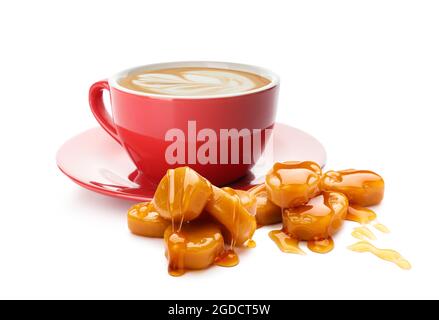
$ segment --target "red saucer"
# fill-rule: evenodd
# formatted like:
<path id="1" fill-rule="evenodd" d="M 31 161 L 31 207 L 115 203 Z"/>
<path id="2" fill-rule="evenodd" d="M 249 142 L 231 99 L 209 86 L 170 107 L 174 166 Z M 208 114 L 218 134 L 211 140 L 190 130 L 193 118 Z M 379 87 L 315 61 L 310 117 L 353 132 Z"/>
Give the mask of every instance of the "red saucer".
<path id="1" fill-rule="evenodd" d="M 138 201 L 146 201 L 151 199 L 155 190 L 155 185 L 148 183 L 143 183 L 134 182 L 137 172 L 135 167 L 122 147 L 109 136 L 101 127 L 88 130 L 68 140 L 59 150 L 57 154 L 57 164 L 61 171 L 78 184 L 90 190 L 114 197 Z M 253 185 L 263 182 L 264 176 L 274 162 L 297 160 L 312 160 L 323 166 L 326 161 L 326 152 L 320 142 L 310 135 L 300 130 L 284 124 L 276 123 L 273 134 L 273 143 L 274 157 L 269 161 L 261 161 L 256 164 L 249 175 L 229 186 L 246 189 Z"/>

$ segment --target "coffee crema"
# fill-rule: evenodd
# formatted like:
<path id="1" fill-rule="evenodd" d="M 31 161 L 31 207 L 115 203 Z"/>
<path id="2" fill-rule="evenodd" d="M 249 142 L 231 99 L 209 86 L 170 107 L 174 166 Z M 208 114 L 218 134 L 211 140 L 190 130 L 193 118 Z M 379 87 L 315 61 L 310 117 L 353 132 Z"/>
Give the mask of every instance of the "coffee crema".
<path id="1" fill-rule="evenodd" d="M 225 95 L 245 92 L 257 89 L 268 85 L 271 81 L 264 77 L 250 72 L 219 68 L 197 67 L 180 67 L 176 68 L 171 68 L 155 70 L 139 70 L 131 73 L 118 81 L 120 85 L 128 89 L 146 93 L 177 96 L 202 96 Z"/>

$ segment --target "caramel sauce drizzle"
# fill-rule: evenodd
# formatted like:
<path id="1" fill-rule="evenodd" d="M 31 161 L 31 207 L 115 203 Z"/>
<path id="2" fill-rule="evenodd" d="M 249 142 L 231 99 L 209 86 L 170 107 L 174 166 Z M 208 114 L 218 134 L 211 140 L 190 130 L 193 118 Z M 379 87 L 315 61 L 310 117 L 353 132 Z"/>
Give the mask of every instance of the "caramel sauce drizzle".
<path id="1" fill-rule="evenodd" d="M 348 212 L 345 219 L 347 220 L 356 222 L 361 224 L 365 224 L 369 223 L 377 218 L 377 217 L 376 213 L 372 210 L 368 208 L 363 207 L 354 205 L 350 205 L 348 208 Z"/>
<path id="2" fill-rule="evenodd" d="M 376 223 L 375 225 L 374 223 L 374 228 L 383 233 L 387 233 L 386 234 L 390 233 L 390 230 L 384 225 L 380 223 Z"/>
<path id="3" fill-rule="evenodd" d="M 299 246 L 299 240 L 293 238 L 282 230 L 273 230 L 269 232 L 269 237 L 273 240 L 280 250 L 286 253 L 291 253 L 295 254 L 306 255 L 306 254 Z"/>
<path id="4" fill-rule="evenodd" d="M 235 266 L 239 264 L 239 258 L 235 251 L 233 249 L 230 249 L 226 250 L 215 259 L 215 263 L 217 266 L 226 267 L 231 267 Z"/>
<path id="5" fill-rule="evenodd" d="M 247 240 L 245 244 L 243 245 L 247 248 L 255 248 L 256 246 L 256 242 L 252 239 L 248 239 L 250 240 Z"/>
<path id="6" fill-rule="evenodd" d="M 329 252 L 333 250 L 334 246 L 334 242 L 331 236 L 330 238 L 319 240 L 311 240 L 307 241 L 307 245 L 308 249 L 316 253 L 324 254 Z"/>
<path id="7" fill-rule="evenodd" d="M 229 249 L 227 249 L 215 259 L 215 264 L 222 267 L 231 267 L 235 266 L 239 264 L 239 258 L 235 250 L 236 242 L 236 238 L 232 232 L 231 242 Z M 240 199 L 238 195 L 233 195 L 234 200 L 232 220 L 235 227 L 236 233 L 234 234 L 238 234 L 239 230 L 239 214 L 237 214 L 237 207 L 240 203 Z"/>
<path id="8" fill-rule="evenodd" d="M 368 252 L 383 260 L 393 263 L 402 269 L 407 270 L 411 270 L 411 263 L 403 257 L 397 251 L 390 249 L 381 249 L 376 247 L 366 240 L 376 240 L 377 238 L 373 232 L 365 225 L 376 219 L 376 215 L 375 212 L 369 209 L 350 205 L 346 219 L 357 222 L 363 225 L 354 229 L 351 234 L 352 236 L 360 241 L 348 247 L 352 251 L 361 253 Z M 390 233 L 390 230 L 384 225 L 378 222 L 372 225 L 377 230 L 383 233 Z"/>
<path id="9" fill-rule="evenodd" d="M 394 250 L 388 249 L 381 249 L 374 246 L 370 243 L 366 241 L 360 241 L 348 247 L 350 250 L 361 253 L 367 252 L 371 253 L 377 257 L 384 260 L 391 262 L 395 264 L 402 269 L 407 270 L 411 269 L 411 265 L 409 261 L 402 257 L 401 254 Z"/>
<path id="10" fill-rule="evenodd" d="M 324 191 L 319 195 L 305 194 L 303 198 L 313 198 L 304 205 L 293 205 L 281 209 L 283 214 L 285 210 L 292 210 L 292 215 L 297 214 L 299 218 L 303 219 L 303 225 L 310 224 L 313 228 L 303 229 L 295 227 L 296 220 L 288 224 L 289 220 L 283 221 L 284 225 L 283 230 L 273 230 L 269 232 L 269 236 L 282 252 L 304 255 L 306 254 L 300 247 L 300 239 L 313 239 L 307 241 L 307 246 L 310 251 L 322 254 L 330 252 L 334 247 L 334 241 L 331 236 L 341 227 L 343 220 L 350 220 L 362 225 L 354 228 L 351 235 L 359 241 L 347 248 L 352 251 L 362 253 L 368 252 L 383 260 L 393 263 L 402 269 L 407 270 L 411 269 L 411 263 L 394 250 L 377 248 L 367 240 L 377 240 L 376 236 L 367 225 L 371 226 L 382 233 L 389 233 L 390 231 L 386 226 L 376 221 L 377 215 L 373 210 L 362 206 L 354 205 L 349 205 L 345 202 L 336 197 L 329 203 L 326 197 L 331 191 Z M 172 231 L 167 241 L 168 273 L 173 276 L 182 276 L 185 272 L 185 259 L 190 241 L 185 235 L 186 226 L 184 214 L 187 213 L 184 208 L 186 199 L 184 195 L 192 195 L 194 186 L 191 182 L 190 169 L 186 167 L 181 181 L 181 176 L 177 177 L 174 170 L 168 170 L 167 174 L 168 184 L 168 193 L 167 210 L 172 213 L 170 216 Z M 236 192 L 232 195 L 233 203 L 224 212 L 231 213 L 227 225 L 231 235 L 230 244 L 225 248 L 221 235 L 221 245 L 215 253 L 210 255 L 210 260 L 206 260 L 208 264 L 213 264 L 224 267 L 232 267 L 239 264 L 239 258 L 235 250 L 236 245 L 242 245 L 248 248 L 256 248 L 256 243 L 253 239 L 240 238 L 240 226 L 247 220 L 241 220 L 240 210 L 242 204 L 240 196 Z M 297 177 L 281 175 L 279 171 L 290 168 L 293 164 L 284 164 L 276 163 L 273 168 L 274 176 L 280 184 L 283 178 L 291 180 L 303 180 L 303 175 L 310 175 L 311 167 L 296 168 Z M 334 204 L 343 204 L 344 208 L 343 216 L 338 217 L 341 221 L 339 225 L 334 224 L 330 225 L 331 229 L 320 231 L 326 220 L 318 221 L 323 216 L 328 215 L 328 209 L 335 215 Z M 358 194 L 351 192 L 352 196 L 363 201 L 366 207 L 372 200 L 365 198 L 361 198 Z M 314 203 L 312 199 L 324 196 L 324 203 L 318 202 Z M 312 180 L 307 181 L 308 187 L 313 187 L 316 181 Z M 277 200 L 287 203 L 294 203 L 286 200 L 283 195 Z M 382 194 L 378 194 L 378 190 L 375 198 L 382 198 Z M 180 186 L 180 180 L 182 183 L 182 190 L 177 190 Z M 287 212 L 285 219 L 290 217 Z M 146 207 L 140 210 L 142 214 Z M 213 187 L 209 184 L 206 189 Z M 348 169 L 345 173 L 351 173 Z M 249 239 L 243 244 L 243 240 Z M 190 218 L 188 213 L 186 218 Z M 183 196 L 178 192 L 182 192 Z"/>
<path id="11" fill-rule="evenodd" d="M 354 229 L 351 234 L 354 237 L 360 240 L 366 240 L 366 238 L 370 240 L 375 240 L 377 239 L 375 235 L 370 229 L 365 226 L 361 226 Z"/>
<path id="12" fill-rule="evenodd" d="M 182 202 L 179 205 L 179 213 L 181 217 L 179 221 L 175 221 L 175 218 L 172 214 L 171 219 L 172 231 L 174 232 L 169 241 L 172 241 L 172 245 L 169 245 L 168 256 L 168 273 L 172 276 L 181 276 L 186 273 L 184 262 L 184 257 L 186 250 L 186 246 L 185 239 L 179 235 L 184 221 L 184 217 L 182 214 Z M 168 170 L 167 173 L 169 180 L 168 204 L 168 208 L 169 212 L 174 212 L 175 198 L 175 172 L 172 170 Z M 187 172 L 188 168 L 185 168 L 184 185 L 186 184 Z M 179 223 L 178 229 L 175 228 L 177 222 Z"/>
<path id="13" fill-rule="evenodd" d="M 184 238 L 181 238 L 177 233 L 173 233 L 169 240 L 172 244 L 168 244 L 168 273 L 172 276 L 179 276 L 183 275 L 186 271 L 184 265 L 184 255 L 186 248 L 186 244 Z"/>

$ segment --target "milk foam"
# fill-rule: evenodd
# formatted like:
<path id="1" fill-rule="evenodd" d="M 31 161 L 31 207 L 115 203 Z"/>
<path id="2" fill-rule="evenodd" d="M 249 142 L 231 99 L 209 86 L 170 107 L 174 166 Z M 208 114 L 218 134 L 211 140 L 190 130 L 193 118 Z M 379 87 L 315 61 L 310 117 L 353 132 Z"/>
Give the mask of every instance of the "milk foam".
<path id="1" fill-rule="evenodd" d="M 261 83 L 246 74 L 232 70 L 220 69 L 186 69 L 173 70 L 173 73 L 163 72 L 158 71 L 139 74 L 131 80 L 133 85 L 144 91 L 158 94 L 184 96 L 216 95 L 237 93 L 249 91 L 261 87 Z"/>

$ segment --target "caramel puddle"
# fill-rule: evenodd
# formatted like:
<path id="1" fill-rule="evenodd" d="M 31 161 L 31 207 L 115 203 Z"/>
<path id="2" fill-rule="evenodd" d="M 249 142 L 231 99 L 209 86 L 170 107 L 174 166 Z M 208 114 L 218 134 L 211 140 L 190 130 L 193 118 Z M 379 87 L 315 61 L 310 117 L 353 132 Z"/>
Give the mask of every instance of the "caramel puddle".
<path id="1" fill-rule="evenodd" d="M 311 240 L 307 242 L 307 247 L 312 251 L 316 253 L 320 253 L 322 254 L 327 253 L 333 250 L 334 246 L 334 242 L 332 238 L 331 237 L 327 239 L 317 240 Z"/>
<path id="2" fill-rule="evenodd" d="M 276 244 L 280 250 L 287 253 L 291 253 L 296 254 L 305 255 L 305 253 L 299 246 L 299 242 L 298 240 L 293 238 L 282 230 L 273 230 L 269 232 L 269 236 Z"/>
<path id="3" fill-rule="evenodd" d="M 354 237 L 360 240 L 366 240 L 366 238 L 370 240 L 375 240 L 377 239 L 373 232 L 368 228 L 365 226 L 361 226 L 363 227 L 358 227 L 353 230 L 351 234 Z"/>
<path id="4" fill-rule="evenodd" d="M 368 252 L 372 253 L 379 258 L 393 263 L 402 269 L 407 270 L 411 270 L 411 265 L 408 260 L 402 257 L 401 254 L 394 250 L 388 249 L 381 249 L 377 248 L 370 243 L 366 241 L 360 241 L 348 247 L 350 250 L 361 253 Z"/>
<path id="5" fill-rule="evenodd" d="M 232 249 L 228 249 L 230 250 L 226 250 L 215 259 L 215 265 L 223 267 L 231 267 L 235 266 L 239 264 L 239 258 L 235 251 Z"/>
<path id="6" fill-rule="evenodd" d="M 376 219 L 377 217 L 376 213 L 372 210 L 364 207 L 354 205 L 350 205 L 348 208 L 348 212 L 345 218 L 347 220 L 356 222 L 362 224 L 366 224 Z"/>
<path id="7" fill-rule="evenodd" d="M 244 246 L 247 248 L 255 248 L 256 246 L 256 242 L 252 239 L 250 239 L 248 240 L 244 243 Z"/>
<path id="8" fill-rule="evenodd" d="M 374 228 L 378 230 L 383 233 L 390 233 L 390 230 L 384 225 L 380 223 L 376 223 L 375 225 L 374 223 Z"/>

